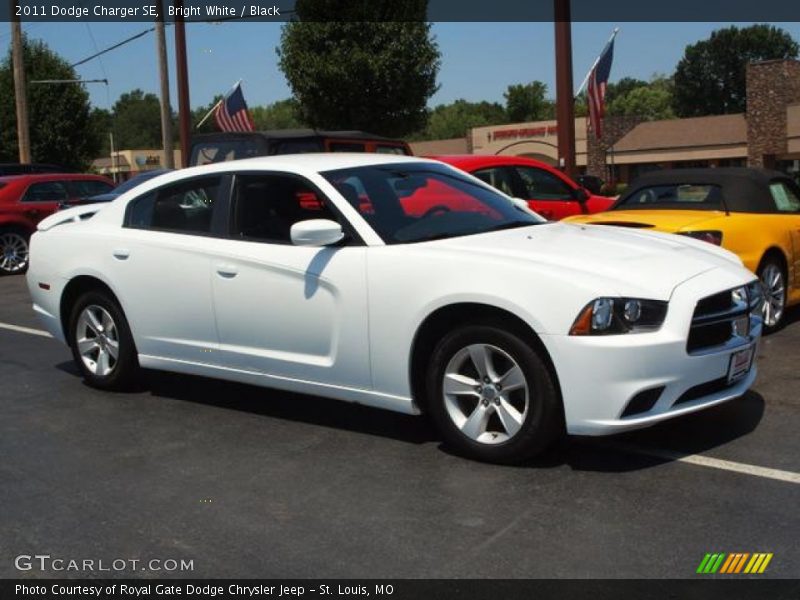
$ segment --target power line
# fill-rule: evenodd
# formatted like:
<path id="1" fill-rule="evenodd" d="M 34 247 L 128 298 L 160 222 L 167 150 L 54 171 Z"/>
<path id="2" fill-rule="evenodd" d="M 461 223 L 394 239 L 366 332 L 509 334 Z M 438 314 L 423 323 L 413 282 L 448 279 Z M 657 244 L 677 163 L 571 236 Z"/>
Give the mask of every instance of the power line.
<path id="1" fill-rule="evenodd" d="M 118 48 L 124 45 L 142 37 L 147 34 L 154 31 L 154 26 L 141 32 L 107 48 L 77 62 L 71 65 L 72 68 L 76 67 L 97 58 L 102 55 Z"/>
<path id="2" fill-rule="evenodd" d="M 137 34 L 125 39 L 118 43 L 104 49 L 71 65 L 73 68 L 86 63 L 124 45 L 142 37 L 147 34 L 154 31 L 154 26 Z M 234 21 L 246 21 L 252 17 L 246 16 L 244 17 L 232 16 L 230 17 L 225 17 L 209 19 L 196 19 L 186 22 L 190 24 L 199 23 L 218 23 Z M 285 14 L 293 14 L 297 11 L 292 10 L 290 11 L 285 11 Z M 164 23 L 168 26 L 173 25 L 173 23 Z"/>
<path id="3" fill-rule="evenodd" d="M 62 84 L 81 83 L 79 84 L 88 83 L 103 83 L 108 85 L 108 79 L 46 79 L 44 80 L 32 80 L 28 83 L 35 84 Z"/>

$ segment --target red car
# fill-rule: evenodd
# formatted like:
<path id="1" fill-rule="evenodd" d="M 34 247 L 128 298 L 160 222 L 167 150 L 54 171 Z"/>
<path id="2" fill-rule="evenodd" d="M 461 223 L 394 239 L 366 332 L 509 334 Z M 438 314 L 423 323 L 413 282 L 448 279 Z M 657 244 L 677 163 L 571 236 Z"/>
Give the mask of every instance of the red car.
<path id="1" fill-rule="evenodd" d="M 614 203 L 614 199 L 606 197 L 593 195 L 556 169 L 542 162 L 522 157 L 486 155 L 445 155 L 430 157 L 458 168 L 475 176 L 510 196 L 526 200 L 530 208 L 545 218 L 552 220 L 559 220 L 572 215 L 596 213 L 606 210 Z"/>
<path id="2" fill-rule="evenodd" d="M 38 222 L 57 211 L 60 207 L 81 204 L 91 196 L 108 192 L 114 188 L 113 180 L 101 176 L 72 173 L 50 173 L 41 174 L 0 177 L 0 274 L 12 274 L 25 272 L 28 265 L 28 240 L 36 228 Z"/>

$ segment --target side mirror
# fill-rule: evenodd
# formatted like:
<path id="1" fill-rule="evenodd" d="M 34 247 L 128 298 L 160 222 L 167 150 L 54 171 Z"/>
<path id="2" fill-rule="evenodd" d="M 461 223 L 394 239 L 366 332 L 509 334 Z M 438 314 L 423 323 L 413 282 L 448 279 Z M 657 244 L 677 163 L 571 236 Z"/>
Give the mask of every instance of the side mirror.
<path id="1" fill-rule="evenodd" d="M 327 246 L 335 244 L 342 240 L 345 236 L 341 226 L 337 222 L 326 219 L 311 219 L 298 222 L 291 226 L 290 233 L 291 240 L 294 245 L 301 246 L 309 246 L 316 247 Z"/>
<path id="2" fill-rule="evenodd" d="M 590 196 L 589 192 L 583 187 L 579 187 L 575 192 L 575 196 L 578 202 L 583 203 L 587 202 Z"/>

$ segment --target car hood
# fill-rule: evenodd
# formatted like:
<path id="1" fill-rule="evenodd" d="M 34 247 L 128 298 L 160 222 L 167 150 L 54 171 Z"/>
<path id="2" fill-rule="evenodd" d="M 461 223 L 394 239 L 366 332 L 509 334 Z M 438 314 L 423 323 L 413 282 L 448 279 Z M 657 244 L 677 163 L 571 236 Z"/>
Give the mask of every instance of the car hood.
<path id="1" fill-rule="evenodd" d="M 681 236 L 615 227 L 589 227 L 578 224 L 560 222 L 431 242 L 444 249 L 475 253 L 477 260 L 479 256 L 515 260 L 537 264 L 542 267 L 554 269 L 566 279 L 600 278 L 620 294 L 643 293 L 654 299 L 668 299 L 676 286 L 702 273 L 718 267 L 741 267 L 742 263 L 736 255 L 710 244 Z"/>
<path id="2" fill-rule="evenodd" d="M 703 222 L 726 215 L 721 211 L 689 210 L 657 210 L 636 209 L 632 210 L 613 210 L 595 214 L 578 216 L 567 219 L 568 222 L 607 225 L 617 225 L 623 227 L 646 229 L 665 232 L 673 232 L 696 228 Z"/>

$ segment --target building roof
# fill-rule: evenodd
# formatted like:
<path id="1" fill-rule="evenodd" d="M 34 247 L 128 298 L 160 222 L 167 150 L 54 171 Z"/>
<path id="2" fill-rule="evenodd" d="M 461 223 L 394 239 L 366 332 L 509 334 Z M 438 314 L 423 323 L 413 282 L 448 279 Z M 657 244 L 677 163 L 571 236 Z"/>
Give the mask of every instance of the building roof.
<path id="1" fill-rule="evenodd" d="M 124 155 L 118 155 L 113 159 L 110 157 L 104 157 L 98 158 L 93 161 L 93 168 L 98 169 L 119 168 L 130 167 L 130 164 Z"/>
<path id="2" fill-rule="evenodd" d="M 613 148 L 614 152 L 632 152 L 652 150 L 710 146 L 719 146 L 742 145 L 747 143 L 747 125 L 744 114 L 733 114 L 644 122 L 639 124 L 617 142 Z"/>

